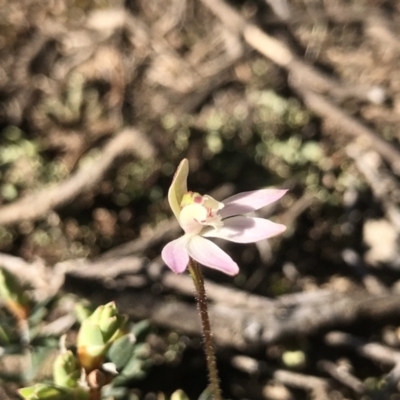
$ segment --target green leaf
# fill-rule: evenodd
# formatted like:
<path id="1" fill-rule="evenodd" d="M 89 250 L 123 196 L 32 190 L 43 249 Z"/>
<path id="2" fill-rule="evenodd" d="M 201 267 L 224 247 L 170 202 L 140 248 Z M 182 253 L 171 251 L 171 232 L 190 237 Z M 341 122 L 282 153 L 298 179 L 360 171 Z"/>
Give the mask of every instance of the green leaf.
<path id="1" fill-rule="evenodd" d="M 136 339 L 133 334 L 127 334 L 116 340 L 111 346 L 108 352 L 108 357 L 110 361 L 114 363 L 118 371 L 119 370 L 124 367 L 128 362 L 133 353 L 135 345 Z"/>
<path id="2" fill-rule="evenodd" d="M 29 400 L 72 400 L 71 392 L 65 390 L 51 385 L 39 384 L 34 385 L 36 386 L 19 389 L 19 393 L 24 399 Z"/>
<path id="3" fill-rule="evenodd" d="M 149 321 L 147 320 L 143 320 L 133 325 L 135 326 L 131 329 L 131 333 L 135 335 L 137 342 L 139 342 L 143 341 L 148 334 L 150 330 L 151 326 Z"/>
<path id="4" fill-rule="evenodd" d="M 121 373 L 121 375 L 126 376 L 124 377 L 134 378 L 139 374 L 142 372 L 142 361 L 138 359 L 135 357 L 131 357 L 131 358 L 128 362 L 124 368 Z"/>
<path id="5" fill-rule="evenodd" d="M 133 351 L 133 355 L 134 357 L 139 359 L 140 358 L 144 359 L 148 358 L 149 354 L 149 345 L 146 343 L 140 343 L 135 345 Z"/>
<path id="6" fill-rule="evenodd" d="M 69 350 L 58 355 L 54 362 L 53 367 L 53 379 L 55 384 L 61 387 L 69 388 L 73 388 L 77 386 L 80 378 L 81 373 L 80 368 L 78 361 L 72 351 Z"/>
<path id="7" fill-rule="evenodd" d="M 145 360 L 141 360 L 132 355 L 130 359 L 121 372 L 113 381 L 114 385 L 118 386 L 120 385 L 124 385 L 125 383 L 134 379 L 141 379 L 145 377 L 147 368 L 152 363 Z"/>

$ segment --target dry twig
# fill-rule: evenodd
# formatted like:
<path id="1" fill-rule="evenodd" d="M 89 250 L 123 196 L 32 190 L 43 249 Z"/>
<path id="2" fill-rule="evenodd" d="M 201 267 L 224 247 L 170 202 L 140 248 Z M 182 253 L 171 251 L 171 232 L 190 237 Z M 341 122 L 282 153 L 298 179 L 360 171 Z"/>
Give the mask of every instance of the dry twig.
<path id="1" fill-rule="evenodd" d="M 342 346 L 348 347 L 354 350 L 361 355 L 374 361 L 386 364 L 390 366 L 396 365 L 400 363 L 400 352 L 378 343 L 365 341 L 354 336 L 343 332 L 335 331 L 325 335 L 325 341 L 328 345 L 337 347 Z"/>
<path id="2" fill-rule="evenodd" d="M 319 368 L 326 372 L 333 378 L 344 385 L 352 389 L 356 393 L 361 394 L 365 392 L 365 387 L 363 383 L 357 378 L 352 374 L 350 372 L 346 366 L 337 365 L 331 361 L 327 360 L 320 360 L 318 363 Z"/>
<path id="3" fill-rule="evenodd" d="M 316 400 L 325 400 L 330 398 L 328 390 L 329 386 L 328 382 L 325 379 L 313 376 L 298 373 L 281 369 L 270 368 L 265 362 L 260 362 L 252 358 L 245 356 L 236 356 L 232 358 L 233 366 L 244 372 L 252 374 L 256 372 L 265 372 L 275 380 L 291 388 L 301 389 L 311 393 L 312 398 Z"/>

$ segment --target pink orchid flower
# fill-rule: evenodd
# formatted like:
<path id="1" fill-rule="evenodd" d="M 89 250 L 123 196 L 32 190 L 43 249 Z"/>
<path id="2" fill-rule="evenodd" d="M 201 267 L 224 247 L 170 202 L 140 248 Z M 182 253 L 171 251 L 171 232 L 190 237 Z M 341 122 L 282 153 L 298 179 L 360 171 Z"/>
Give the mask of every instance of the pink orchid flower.
<path id="1" fill-rule="evenodd" d="M 162 250 L 162 257 L 166 265 L 175 273 L 181 273 L 185 271 L 188 265 L 190 257 L 203 265 L 223 272 L 229 275 L 236 275 L 240 269 L 234 260 L 214 243 L 204 238 L 209 237 L 219 238 L 238 243 L 248 243 L 255 242 L 269 238 L 286 231 L 286 226 L 261 218 L 248 217 L 242 215 L 259 209 L 281 198 L 288 190 L 270 189 L 264 189 L 236 194 L 220 202 L 207 195 L 201 195 L 187 190 L 187 179 L 189 171 L 188 159 L 184 159 L 178 167 L 168 193 L 168 198 L 170 206 L 185 234 L 179 238 L 168 243 Z"/>

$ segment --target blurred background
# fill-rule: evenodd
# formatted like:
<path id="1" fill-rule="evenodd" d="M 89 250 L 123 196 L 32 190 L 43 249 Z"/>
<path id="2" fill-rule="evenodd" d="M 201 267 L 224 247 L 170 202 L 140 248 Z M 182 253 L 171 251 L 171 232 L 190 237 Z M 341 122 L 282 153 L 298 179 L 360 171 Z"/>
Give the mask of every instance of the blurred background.
<path id="1" fill-rule="evenodd" d="M 233 279 L 211 270 L 205 270 L 225 399 L 399 399 L 400 321 L 400 149 L 399 145 L 400 99 L 400 2 L 380 0 L 154 0 L 96 1 L 74 0 L 2 0 L 0 8 L 0 264 L 20 278 L 28 293 L 47 310 L 34 322 L 40 331 L 73 312 L 74 304 L 85 299 L 96 305 L 115 299 L 121 311 L 136 321 L 146 319 L 152 328 L 146 340 L 151 368 L 127 382 L 121 399 L 166 399 L 174 390 L 183 389 L 191 399 L 198 399 L 208 382 L 190 279 L 170 273 L 159 258 L 162 247 L 181 233 L 165 198 L 176 167 L 185 156 L 190 162 L 189 189 L 221 199 L 235 193 L 270 186 L 290 189 L 283 199 L 258 214 L 288 226 L 286 233 L 271 240 L 245 246 L 218 241 L 242 268 Z M 44 355 L 27 378 L 24 356 L 8 349 L 13 335 L 0 336 L 1 399 L 16 398 L 15 388 L 47 378 L 45 364 L 57 344 L 48 338 L 74 334 L 74 319 L 50 332 L 40 345 Z M 3 306 L 0 317 L 12 325 Z"/>

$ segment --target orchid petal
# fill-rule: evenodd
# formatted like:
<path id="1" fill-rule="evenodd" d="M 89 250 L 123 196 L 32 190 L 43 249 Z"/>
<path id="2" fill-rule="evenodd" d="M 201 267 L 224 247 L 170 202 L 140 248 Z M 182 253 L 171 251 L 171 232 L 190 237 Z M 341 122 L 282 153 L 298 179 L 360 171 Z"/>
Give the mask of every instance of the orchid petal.
<path id="1" fill-rule="evenodd" d="M 223 207 L 224 209 L 224 205 L 223 203 L 216 200 L 212 197 L 208 195 L 204 195 L 203 197 L 204 201 L 202 205 L 207 208 L 217 211 L 222 209 Z"/>
<path id="2" fill-rule="evenodd" d="M 163 260 L 168 267 L 175 273 L 181 273 L 185 271 L 188 265 L 189 261 L 189 257 L 188 253 L 186 249 L 186 245 L 188 241 L 188 237 L 185 235 L 177 239 L 168 243 L 163 249 L 161 255 Z"/>
<path id="3" fill-rule="evenodd" d="M 239 267 L 232 259 L 232 258 L 215 244 L 210 241 L 199 236 L 191 237 L 186 246 L 188 252 L 191 257 L 202 265 L 215 269 L 230 275 L 236 275 L 239 271 Z"/>
<path id="4" fill-rule="evenodd" d="M 202 205 L 196 204 L 192 204 L 184 207 L 181 211 L 178 220 L 181 227 L 186 233 L 193 234 L 199 234 L 203 227 L 202 221 L 206 220 L 207 216 L 207 210 Z"/>
<path id="5" fill-rule="evenodd" d="M 187 179 L 189 171 L 189 164 L 187 159 L 183 159 L 179 165 L 176 171 L 174 176 L 170 187 L 168 193 L 168 200 L 171 208 L 176 218 L 179 220 L 180 208 L 180 204 L 183 196 L 187 191 Z"/>
<path id="6" fill-rule="evenodd" d="M 285 231 L 286 227 L 282 224 L 278 224 L 266 219 L 240 216 L 230 218 L 223 220 L 224 226 L 218 229 L 214 229 L 204 232 L 203 237 L 215 237 L 238 243 L 248 243 L 255 242 L 269 238 L 279 234 Z"/>
<path id="7" fill-rule="evenodd" d="M 244 192 L 229 197 L 223 201 L 225 207 L 217 213 L 223 218 L 244 214 L 257 210 L 274 202 L 281 198 L 288 190 L 272 189 L 262 189 L 260 190 Z"/>

